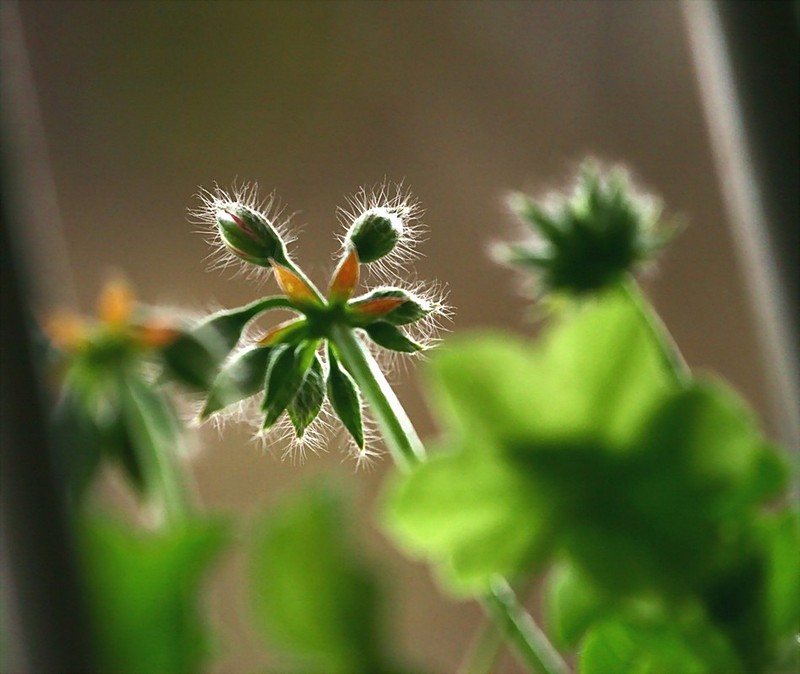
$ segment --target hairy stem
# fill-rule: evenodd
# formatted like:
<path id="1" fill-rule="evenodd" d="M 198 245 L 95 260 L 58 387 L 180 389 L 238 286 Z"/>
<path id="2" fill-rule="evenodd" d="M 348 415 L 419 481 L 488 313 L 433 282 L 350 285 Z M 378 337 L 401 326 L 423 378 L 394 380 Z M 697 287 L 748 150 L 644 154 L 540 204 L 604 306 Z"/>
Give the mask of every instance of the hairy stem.
<path id="1" fill-rule="evenodd" d="M 331 332 L 331 339 L 342 363 L 358 385 L 379 425 L 385 441 L 397 466 L 404 471 L 425 460 L 426 456 L 424 448 L 409 418 L 377 364 L 350 327 L 342 325 L 333 325 Z"/>
<path id="2" fill-rule="evenodd" d="M 360 388 L 380 428 L 386 443 L 398 468 L 405 472 L 426 460 L 426 452 L 409 418 L 374 359 L 349 326 L 333 325 L 329 339 L 334 344 L 340 360 Z M 521 662 L 536 672 L 547 674 L 568 674 L 569 669 L 531 617 L 519 603 L 512 589 L 504 579 L 500 578 L 494 582 L 488 595 L 480 600 L 481 605 L 516 652 Z"/>

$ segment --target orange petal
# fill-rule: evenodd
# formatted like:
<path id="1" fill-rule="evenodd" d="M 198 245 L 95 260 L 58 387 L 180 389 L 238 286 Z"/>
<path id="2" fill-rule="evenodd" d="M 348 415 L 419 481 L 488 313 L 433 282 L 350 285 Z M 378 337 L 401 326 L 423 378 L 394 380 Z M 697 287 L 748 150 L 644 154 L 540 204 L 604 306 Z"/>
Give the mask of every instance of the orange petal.
<path id="1" fill-rule="evenodd" d="M 301 307 L 311 305 L 318 306 L 320 302 L 318 295 L 307 282 L 290 269 L 272 260 L 272 266 L 275 272 L 276 279 L 280 287 L 289 300 L 294 304 Z"/>
<path id="2" fill-rule="evenodd" d="M 42 326 L 45 333 L 57 348 L 69 351 L 77 350 L 86 340 L 89 332 L 86 322 L 76 313 L 61 310 L 46 318 Z"/>
<path id="3" fill-rule="evenodd" d="M 108 325 L 118 327 L 127 323 L 133 312 L 135 301 L 135 295 L 127 282 L 120 278 L 115 278 L 106 283 L 99 297 L 97 305 L 97 313 L 102 322 Z"/>
<path id="4" fill-rule="evenodd" d="M 173 327 L 163 323 L 151 323 L 134 327 L 134 339 L 142 346 L 149 348 L 156 349 L 166 347 L 177 339 L 181 335 L 180 331 Z"/>
<path id="5" fill-rule="evenodd" d="M 359 279 L 359 262 L 358 255 L 355 248 L 351 248 L 348 253 L 340 262 L 333 276 L 330 286 L 328 296 L 330 300 L 335 301 L 343 302 L 351 298 Z"/>
<path id="6" fill-rule="evenodd" d="M 351 305 L 354 311 L 361 315 L 366 315 L 378 317 L 388 314 L 406 301 L 408 301 L 404 298 L 394 298 L 389 297 L 385 298 L 380 298 Z"/>

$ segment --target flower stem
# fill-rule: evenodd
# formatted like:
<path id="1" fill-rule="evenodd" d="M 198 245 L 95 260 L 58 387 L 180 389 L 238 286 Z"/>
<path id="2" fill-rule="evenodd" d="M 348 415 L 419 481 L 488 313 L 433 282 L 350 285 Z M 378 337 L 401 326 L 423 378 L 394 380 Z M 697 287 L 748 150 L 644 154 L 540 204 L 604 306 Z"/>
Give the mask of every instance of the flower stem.
<path id="1" fill-rule="evenodd" d="M 339 324 L 332 326 L 330 338 L 335 347 L 342 363 L 358 385 L 379 425 L 386 443 L 398 468 L 405 471 L 425 460 L 425 449 L 404 409 L 372 356 L 363 345 L 350 327 Z"/>
<path id="2" fill-rule="evenodd" d="M 691 382 L 691 371 L 671 335 L 644 295 L 636 281 L 631 278 L 622 284 L 622 289 L 637 309 L 651 334 L 653 340 L 660 352 L 665 369 L 677 384 L 683 388 Z"/>
<path id="3" fill-rule="evenodd" d="M 518 601 L 513 590 L 503 578 L 497 577 L 492 580 L 490 593 L 480 601 L 488 615 L 492 617 L 506 639 L 516 651 L 523 664 L 532 671 L 550 674 L 570 674 L 570 669 L 529 614 Z"/>
<path id="4" fill-rule="evenodd" d="M 426 452 L 409 418 L 374 359 L 349 326 L 336 324 L 332 326 L 329 338 L 335 347 L 341 362 L 351 375 L 362 392 L 382 432 L 385 441 L 398 468 L 405 473 L 427 459 Z M 512 589 L 504 579 L 498 578 L 493 583 L 488 595 L 480 599 L 480 603 L 506 639 L 516 651 L 520 661 L 533 671 L 545 674 L 569 674 L 569 669 L 542 631 L 519 603 Z"/>

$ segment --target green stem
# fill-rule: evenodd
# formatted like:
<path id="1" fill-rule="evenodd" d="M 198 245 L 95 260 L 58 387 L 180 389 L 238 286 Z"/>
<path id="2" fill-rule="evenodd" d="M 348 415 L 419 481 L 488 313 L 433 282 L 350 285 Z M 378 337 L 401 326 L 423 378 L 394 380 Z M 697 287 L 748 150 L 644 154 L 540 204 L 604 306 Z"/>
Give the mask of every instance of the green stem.
<path id="1" fill-rule="evenodd" d="M 490 674 L 494 669 L 496 660 L 503 644 L 503 635 L 498 627 L 494 622 L 489 621 L 481 624 L 458 670 L 459 674 Z"/>
<path id="2" fill-rule="evenodd" d="M 334 324 L 328 337 L 334 345 L 341 362 L 353 378 L 366 399 L 398 468 L 405 472 L 426 460 L 425 450 L 409 418 L 374 359 L 348 325 Z M 517 600 L 512 589 L 504 579 L 498 578 L 492 585 L 490 593 L 481 600 L 481 604 L 516 651 L 520 660 L 534 671 L 546 674 L 569 674 L 569 669 L 550 643 L 545 635 Z"/>
<path id="3" fill-rule="evenodd" d="M 691 371 L 671 335 L 666 327 L 645 297 L 636 281 L 632 278 L 622 284 L 623 290 L 640 313 L 655 343 L 661 354 L 665 369 L 677 384 L 683 387 L 688 386 L 691 381 Z"/>
<path id="4" fill-rule="evenodd" d="M 344 325 L 336 324 L 332 326 L 330 338 L 342 363 L 353 378 L 364 396 L 383 433 L 384 439 L 398 467 L 405 471 L 426 459 L 424 448 L 415 430 L 404 409 L 372 356 L 363 345 L 350 327 Z"/>
<path id="5" fill-rule="evenodd" d="M 531 671 L 544 672 L 548 674 L 570 674 L 570 669 L 526 610 L 518 601 L 513 590 L 503 578 L 497 577 L 492 580 L 490 593 L 481 600 L 482 607 L 493 620 L 507 640 L 516 651 L 521 660 Z"/>

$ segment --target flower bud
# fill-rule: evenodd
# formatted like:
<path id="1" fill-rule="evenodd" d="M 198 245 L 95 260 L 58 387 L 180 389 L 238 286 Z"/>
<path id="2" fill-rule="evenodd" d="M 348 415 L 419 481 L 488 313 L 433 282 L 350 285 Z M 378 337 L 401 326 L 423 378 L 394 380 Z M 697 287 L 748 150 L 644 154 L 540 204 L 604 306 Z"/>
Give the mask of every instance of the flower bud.
<path id="1" fill-rule="evenodd" d="M 285 261 L 286 253 L 284 244 L 276 230 L 262 214 L 244 205 L 235 203 L 220 206 L 215 213 L 215 217 L 221 239 L 229 251 L 241 259 L 253 264 L 266 267 L 271 265 L 270 260 Z"/>
<path id="2" fill-rule="evenodd" d="M 388 322 L 394 325 L 405 325 L 413 323 L 430 314 L 435 308 L 431 303 L 424 299 L 415 296 L 399 288 L 386 287 L 377 289 L 352 301 L 349 306 L 350 313 L 356 324 L 368 324 L 377 320 Z"/>
<path id="3" fill-rule="evenodd" d="M 370 209 L 361 214 L 353 223 L 348 231 L 347 240 L 356 250 L 360 261 L 364 263 L 373 262 L 385 256 L 393 250 L 400 240 L 403 233 L 403 222 L 401 218 L 386 208 L 379 207 Z"/>

